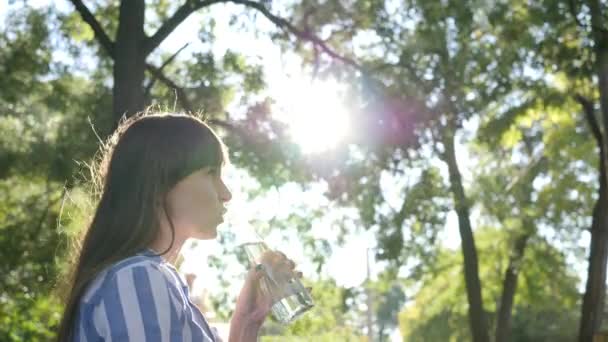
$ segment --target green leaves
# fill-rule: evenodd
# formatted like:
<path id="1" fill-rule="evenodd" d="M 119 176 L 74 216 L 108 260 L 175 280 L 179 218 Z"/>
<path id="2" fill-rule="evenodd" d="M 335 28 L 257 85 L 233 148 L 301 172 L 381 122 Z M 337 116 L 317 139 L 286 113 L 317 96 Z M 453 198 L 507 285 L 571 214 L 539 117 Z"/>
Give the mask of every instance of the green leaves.
<path id="1" fill-rule="evenodd" d="M 338 341 L 365 341 L 364 337 L 346 323 L 347 313 L 342 310 L 341 299 L 345 290 L 337 286 L 334 281 L 330 280 L 325 281 L 311 282 L 305 284 L 312 287 L 313 294 L 315 301 L 315 307 L 309 312 L 301 317 L 293 323 L 286 327 L 270 324 L 265 325 L 261 340 L 266 342 L 281 341 L 294 341 L 310 340 L 327 342 Z"/>
<path id="2" fill-rule="evenodd" d="M 60 319 L 60 306 L 57 301 L 44 295 L 36 294 L 33 296 L 26 296 L 19 294 L 14 294 L 9 297 L 0 296 L 0 330 L 0 339 L 7 342 L 30 341 L 47 341 L 52 340 L 55 336 L 55 331 Z"/>
<path id="3" fill-rule="evenodd" d="M 0 114 L 14 108 L 8 104 L 17 104 L 24 95 L 37 91 L 40 86 L 39 78 L 46 75 L 49 70 L 49 65 L 51 57 L 49 35 L 49 30 L 46 24 L 48 14 L 40 10 L 32 10 L 20 9 L 7 13 L 6 27 L 0 34 L 0 71 L 3 75 L 0 79 L 0 86 L 3 90 L 0 94 Z"/>
<path id="4" fill-rule="evenodd" d="M 520 279 L 515 299 L 513 327 L 513 341 L 525 341 L 534 337 L 547 340 L 569 341 L 575 336 L 577 321 L 577 302 L 579 297 L 576 287 L 578 281 L 568 269 L 564 256 L 543 239 L 537 239 L 528 245 L 523 263 L 520 267 Z M 459 251 L 443 250 L 437 260 L 440 271 L 429 275 L 412 303 L 405 308 L 399 315 L 400 326 L 405 340 L 418 341 L 457 341 L 470 339 L 466 317 L 467 309 L 463 280 L 459 275 L 462 271 Z M 484 288 L 484 298 L 485 306 L 490 313 L 494 313 L 502 290 L 502 277 L 510 247 L 502 242 L 504 231 L 488 228 L 483 228 L 476 231 L 476 235 L 480 258 L 480 274 Z M 560 322 L 560 324 L 549 324 L 549 322 Z"/>
<path id="5" fill-rule="evenodd" d="M 417 274 L 412 274 L 414 278 L 418 277 L 434 264 L 435 252 L 438 241 L 437 237 L 444 227 L 447 213 L 451 202 L 447 188 L 437 168 L 429 168 L 422 171 L 417 181 L 402 191 L 403 201 L 401 208 L 390 215 L 380 217 L 380 229 L 378 233 L 378 240 L 380 249 L 377 254 L 380 260 L 387 260 L 395 262 L 397 267 L 410 261 L 417 261 L 421 266 Z"/>
<path id="6" fill-rule="evenodd" d="M 44 341 L 51 339 L 54 335 L 54 329 L 59 319 L 59 305 L 54 299 L 48 296 L 54 285 L 59 266 L 54 257 L 61 238 L 59 232 L 55 229 L 62 193 L 59 185 L 31 177 L 13 177 L 0 180 L 0 252 L 0 271 L 3 275 L 0 281 L 0 339 L 8 341 L 21 341 L 25 340 Z"/>
<path id="7" fill-rule="evenodd" d="M 85 42 L 91 43 L 94 39 L 94 33 L 90 26 L 84 22 L 78 13 L 74 12 L 66 15 L 62 23 L 63 29 L 69 34 L 70 38 L 80 43 Z"/>

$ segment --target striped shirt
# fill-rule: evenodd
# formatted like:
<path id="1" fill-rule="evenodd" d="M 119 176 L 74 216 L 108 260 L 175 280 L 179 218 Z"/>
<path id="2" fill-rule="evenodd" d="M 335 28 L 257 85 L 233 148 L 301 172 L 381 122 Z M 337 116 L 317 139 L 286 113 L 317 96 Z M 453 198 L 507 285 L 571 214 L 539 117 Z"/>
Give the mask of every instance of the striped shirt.
<path id="1" fill-rule="evenodd" d="M 188 294 L 188 288 L 173 266 L 157 255 L 147 250 L 141 253 L 118 262 L 99 274 L 88 287 L 80 302 L 75 328 L 74 341 L 96 342 L 101 341 L 148 341 L 173 342 L 192 341 L 215 342 L 221 340 L 210 327 L 200 311 L 191 301 Z"/>

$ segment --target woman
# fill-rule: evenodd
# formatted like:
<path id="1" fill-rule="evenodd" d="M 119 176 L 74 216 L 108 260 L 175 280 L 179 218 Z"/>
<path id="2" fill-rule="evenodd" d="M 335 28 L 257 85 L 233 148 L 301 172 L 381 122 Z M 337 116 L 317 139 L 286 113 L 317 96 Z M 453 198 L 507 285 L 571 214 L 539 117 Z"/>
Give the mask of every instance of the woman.
<path id="1" fill-rule="evenodd" d="M 99 202 L 81 246 L 71 281 L 71 286 L 58 336 L 59 341 L 218 341 L 202 314 L 188 298 L 188 289 L 172 265 L 187 238 L 214 239 L 217 234 L 217 226 L 223 222 L 224 204 L 231 199 L 231 194 L 222 179 L 222 167 L 227 161 L 226 149 L 217 135 L 201 120 L 187 115 L 167 114 L 145 114 L 126 120 L 103 147 L 98 174 L 99 183 L 102 187 Z M 259 291 L 259 282 L 263 272 L 253 268 L 248 274 L 238 298 L 231 321 L 229 341 L 255 341 L 259 330 L 270 309 L 270 300 Z M 280 253 L 276 253 L 289 272 L 293 272 L 294 264 Z"/>

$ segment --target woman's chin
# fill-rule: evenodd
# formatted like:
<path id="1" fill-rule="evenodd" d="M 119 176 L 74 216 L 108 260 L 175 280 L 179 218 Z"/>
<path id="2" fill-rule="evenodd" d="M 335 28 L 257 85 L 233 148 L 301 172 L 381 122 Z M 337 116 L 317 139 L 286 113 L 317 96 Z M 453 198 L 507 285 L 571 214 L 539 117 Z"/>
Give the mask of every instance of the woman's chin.
<path id="1" fill-rule="evenodd" d="M 217 236 L 217 230 L 218 229 L 214 228 L 212 229 L 208 229 L 196 231 L 193 235 L 192 238 L 200 240 L 208 240 L 215 239 Z"/>

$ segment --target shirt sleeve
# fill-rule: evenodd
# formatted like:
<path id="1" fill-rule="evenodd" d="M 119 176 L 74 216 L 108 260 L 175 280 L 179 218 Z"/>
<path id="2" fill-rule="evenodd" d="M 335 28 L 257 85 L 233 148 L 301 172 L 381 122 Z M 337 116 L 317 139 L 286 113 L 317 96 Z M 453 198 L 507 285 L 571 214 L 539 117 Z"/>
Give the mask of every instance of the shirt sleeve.
<path id="1" fill-rule="evenodd" d="M 170 286 L 161 270 L 151 265 L 140 265 L 120 270 L 113 276 L 109 278 L 94 314 L 94 323 L 103 340 L 112 341 L 183 342 L 183 315 L 182 304 L 172 293 Z"/>
<path id="2" fill-rule="evenodd" d="M 214 337 L 215 341 L 216 342 L 224 342 L 220 335 L 219 330 L 215 327 L 211 327 L 212 333 Z"/>

